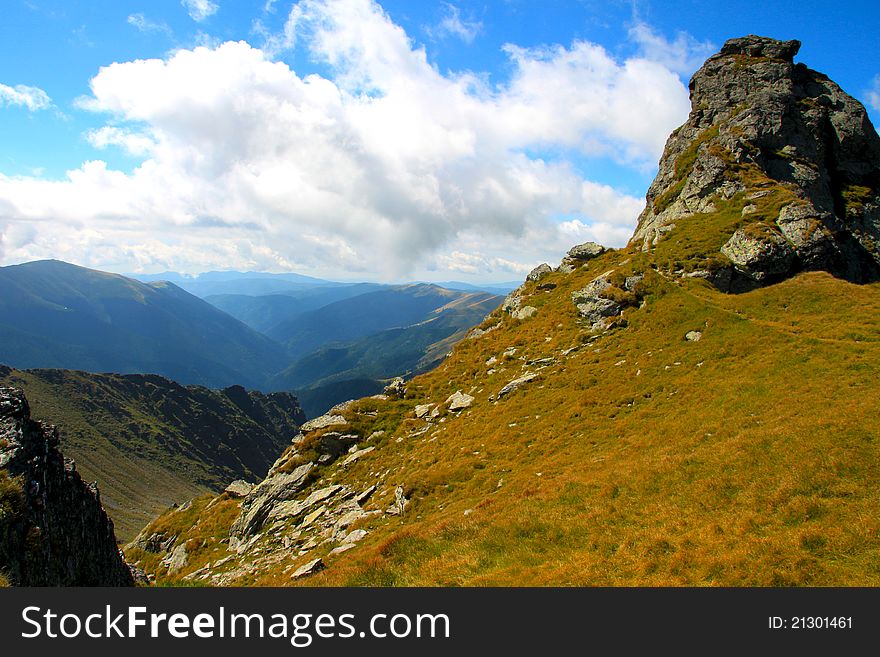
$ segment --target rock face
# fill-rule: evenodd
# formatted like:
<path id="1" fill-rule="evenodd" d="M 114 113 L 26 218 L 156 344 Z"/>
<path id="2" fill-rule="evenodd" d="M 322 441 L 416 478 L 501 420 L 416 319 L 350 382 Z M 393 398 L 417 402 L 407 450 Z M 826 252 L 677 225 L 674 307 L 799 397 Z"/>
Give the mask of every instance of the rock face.
<path id="1" fill-rule="evenodd" d="M 240 514 L 230 530 L 231 535 L 239 538 L 250 535 L 261 528 L 266 519 L 276 504 L 292 499 L 309 483 L 308 476 L 314 467 L 314 463 L 305 463 L 290 473 L 282 473 L 269 477 L 253 488 L 243 501 Z"/>
<path id="2" fill-rule="evenodd" d="M 0 569 L 12 584 L 27 586 L 129 586 L 133 584 L 132 574 L 117 548 L 112 522 L 102 508 L 97 486 L 83 483 L 72 460 L 66 459 L 58 449 L 58 429 L 30 419 L 30 408 L 22 392 L 12 388 L 0 388 Z"/>
<path id="3" fill-rule="evenodd" d="M 804 269 L 821 269 L 855 282 L 875 281 L 880 273 L 880 140 L 863 107 L 827 77 L 793 61 L 801 43 L 749 36 L 728 41 L 717 55 L 711 56 L 690 82 L 692 110 L 686 123 L 670 136 L 632 241 L 648 251 L 669 237 L 670 231 L 690 226 L 717 241 L 720 253 L 695 252 L 683 254 L 691 260 L 683 265 L 719 286 L 737 290 L 777 281 Z M 717 269 L 728 269 L 730 275 L 717 275 Z"/>

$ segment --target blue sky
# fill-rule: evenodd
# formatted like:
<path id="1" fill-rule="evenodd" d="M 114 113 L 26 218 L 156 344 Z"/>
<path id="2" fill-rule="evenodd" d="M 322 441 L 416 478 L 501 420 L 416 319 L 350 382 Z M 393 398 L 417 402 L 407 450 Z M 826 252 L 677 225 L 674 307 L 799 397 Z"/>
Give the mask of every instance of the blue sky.
<path id="1" fill-rule="evenodd" d="M 535 1 L 520 0 L 435 2 L 347 0 L 188 0 L 118 1 L 4 0 L 0 34 L 0 265 L 47 256 L 120 271 L 200 270 L 224 268 L 287 270 L 344 278 L 513 279 L 542 259 L 557 259 L 568 245 L 590 238 L 619 246 L 631 230 L 667 133 L 686 117 L 686 79 L 726 38 L 751 33 L 803 41 L 798 59 L 825 73 L 866 104 L 875 124 L 880 118 L 880 59 L 876 52 L 880 10 L 871 2 L 759 2 Z M 622 108 L 616 117 L 590 104 L 592 99 Z M 667 98 L 638 113 L 645 94 Z M 133 64 L 152 59 L 157 66 Z"/>

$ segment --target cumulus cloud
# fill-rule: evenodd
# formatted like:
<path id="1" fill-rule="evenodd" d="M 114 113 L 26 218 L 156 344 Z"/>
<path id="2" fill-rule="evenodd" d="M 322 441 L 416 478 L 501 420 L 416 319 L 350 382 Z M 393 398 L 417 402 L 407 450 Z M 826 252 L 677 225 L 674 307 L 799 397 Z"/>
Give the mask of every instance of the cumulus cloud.
<path id="1" fill-rule="evenodd" d="M 880 112 L 880 74 L 874 77 L 871 86 L 866 93 L 865 99 L 868 105 L 876 111 Z"/>
<path id="2" fill-rule="evenodd" d="M 219 5 L 211 0 L 181 0 L 181 4 L 187 11 L 189 15 L 194 21 L 199 22 L 203 21 L 218 11 Z"/>
<path id="3" fill-rule="evenodd" d="M 718 49 L 709 41 L 700 42 L 691 35 L 685 32 L 678 32 L 674 41 L 670 41 L 658 33 L 649 25 L 642 21 L 638 21 L 629 29 L 629 36 L 639 47 L 644 57 L 660 64 L 670 70 L 683 75 L 690 75 L 701 65 L 706 58 Z"/>
<path id="4" fill-rule="evenodd" d="M 7 105 L 21 106 L 32 112 L 49 108 L 52 106 L 52 101 L 46 92 L 39 88 L 20 84 L 13 87 L 4 84 L 0 84 L 0 106 Z"/>
<path id="5" fill-rule="evenodd" d="M 446 3 L 445 6 L 445 14 L 439 23 L 435 27 L 425 28 L 429 35 L 440 38 L 448 36 L 456 37 L 467 43 L 471 43 L 484 27 L 480 21 L 462 20 L 460 9 L 454 5 Z"/>
<path id="6" fill-rule="evenodd" d="M 288 15 L 289 30 L 331 74 L 304 76 L 244 41 L 177 51 L 166 58 L 116 63 L 101 69 L 90 83 L 91 93 L 79 106 L 108 117 L 108 124 L 86 136 L 98 148 L 118 147 L 145 158 L 131 173 L 112 170 L 103 161 L 89 161 L 57 181 L 0 175 L 0 220 L 34 227 L 34 238 L 15 247 L 5 242 L 6 258 L 19 260 L 51 256 L 107 268 L 196 271 L 215 268 L 296 269 L 327 275 L 347 272 L 392 278 L 436 270 L 515 278 L 540 261 L 556 261 L 572 244 L 590 239 L 613 245 L 624 244 L 644 201 L 582 177 L 569 162 L 569 157 L 610 156 L 632 168 L 656 163 L 668 133 L 687 116 L 687 89 L 671 69 L 642 55 L 620 62 L 598 45 L 583 41 L 537 49 L 506 46 L 513 74 L 502 86 L 491 87 L 477 74 L 442 75 L 377 4 L 368 0 L 301 0 Z"/>

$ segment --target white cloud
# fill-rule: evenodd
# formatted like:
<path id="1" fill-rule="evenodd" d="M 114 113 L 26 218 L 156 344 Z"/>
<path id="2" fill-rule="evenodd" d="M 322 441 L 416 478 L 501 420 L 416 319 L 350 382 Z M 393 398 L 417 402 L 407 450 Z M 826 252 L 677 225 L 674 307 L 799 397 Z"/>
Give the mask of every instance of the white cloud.
<path id="1" fill-rule="evenodd" d="M 86 135 L 87 140 L 98 149 L 104 149 L 110 146 L 119 146 L 132 155 L 139 156 L 149 155 L 154 150 L 156 143 L 145 134 L 135 132 L 131 130 L 112 126 L 105 126 L 98 129 L 89 131 Z"/>
<path id="2" fill-rule="evenodd" d="M 171 36 L 172 32 L 169 26 L 163 22 L 158 22 L 150 20 L 142 13 L 137 13 L 127 16 L 127 22 L 139 31 L 144 33 L 159 32 L 163 33 Z"/>
<path id="3" fill-rule="evenodd" d="M 880 112 L 880 75 L 876 75 L 872 81 L 872 85 L 866 93 L 865 98 L 868 105 L 876 111 Z"/>
<path id="4" fill-rule="evenodd" d="M 484 27 L 480 21 L 462 20 L 460 9 L 454 5 L 446 3 L 445 7 L 445 14 L 437 26 L 425 29 L 429 35 L 439 37 L 452 36 L 460 39 L 466 43 L 471 43 Z"/>
<path id="5" fill-rule="evenodd" d="M 512 279 L 543 260 L 554 262 L 574 243 L 590 239 L 621 246 L 630 234 L 644 201 L 580 176 L 563 154 L 589 158 L 597 153 L 635 168 L 655 164 L 670 130 L 683 121 L 689 108 L 686 89 L 674 72 L 641 56 L 620 62 L 598 45 L 582 42 L 540 49 L 506 48 L 513 74 L 505 85 L 491 88 L 476 74 L 442 75 L 376 3 L 366 0 L 302 0 L 287 17 L 291 39 L 299 39 L 333 74 L 303 76 L 242 41 L 178 51 L 167 58 L 116 63 L 101 69 L 91 82 L 91 94 L 80 107 L 108 115 L 108 124 L 86 135 L 95 147 L 119 146 L 146 159 L 131 174 L 113 170 L 101 161 L 87 162 L 58 181 L 0 175 L 0 220 L 34 227 L 34 237 L 25 244 L 4 244 L 7 259 L 17 261 L 52 256 L 94 266 L 126 270 L 297 269 L 325 276 L 351 272 L 390 278 L 446 270 Z"/>
<path id="6" fill-rule="evenodd" d="M 695 72 L 707 57 L 718 49 L 709 41 L 700 42 L 686 32 L 678 32 L 674 41 L 670 41 L 658 33 L 645 22 L 639 21 L 629 31 L 629 36 L 639 47 L 642 55 L 646 58 L 682 75 L 689 75 Z"/>
<path id="7" fill-rule="evenodd" d="M 13 87 L 4 84 L 0 84 L 0 106 L 7 105 L 14 105 L 23 107 L 32 112 L 49 108 L 52 106 L 52 101 L 46 92 L 39 88 L 20 84 Z"/>
<path id="8" fill-rule="evenodd" d="M 219 5 L 211 0 L 181 0 L 181 4 L 187 11 L 189 15 L 194 21 L 199 22 L 203 21 L 218 11 Z"/>

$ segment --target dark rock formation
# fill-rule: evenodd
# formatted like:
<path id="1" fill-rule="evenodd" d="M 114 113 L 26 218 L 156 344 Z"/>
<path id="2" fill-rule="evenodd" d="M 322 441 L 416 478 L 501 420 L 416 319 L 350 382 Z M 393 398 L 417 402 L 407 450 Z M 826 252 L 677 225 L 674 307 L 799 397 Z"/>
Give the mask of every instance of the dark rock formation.
<path id="1" fill-rule="evenodd" d="M 856 282 L 876 280 L 880 274 L 880 140 L 862 105 L 824 75 L 792 61 L 801 43 L 750 36 L 731 40 L 696 73 L 690 83 L 692 110 L 687 122 L 671 135 L 661 159 L 659 173 L 647 193 L 647 206 L 640 217 L 633 241 L 647 251 L 666 238 L 668 232 L 691 221 L 701 221 L 707 231 L 716 231 L 721 253 L 692 252 L 683 254 L 694 274 L 735 290 L 779 280 L 802 269 L 821 269 Z"/>
<path id="2" fill-rule="evenodd" d="M 133 577 L 117 546 L 112 523 L 102 508 L 97 486 L 84 484 L 72 460 L 64 458 L 58 448 L 58 433 L 55 427 L 31 420 L 28 402 L 20 390 L 0 387 L 0 525 L 0 570 L 11 584 L 30 586 L 127 586 L 133 584 Z"/>

